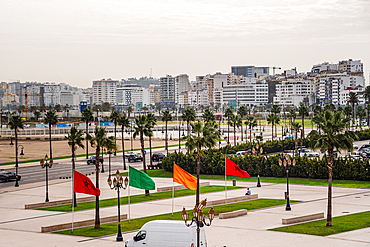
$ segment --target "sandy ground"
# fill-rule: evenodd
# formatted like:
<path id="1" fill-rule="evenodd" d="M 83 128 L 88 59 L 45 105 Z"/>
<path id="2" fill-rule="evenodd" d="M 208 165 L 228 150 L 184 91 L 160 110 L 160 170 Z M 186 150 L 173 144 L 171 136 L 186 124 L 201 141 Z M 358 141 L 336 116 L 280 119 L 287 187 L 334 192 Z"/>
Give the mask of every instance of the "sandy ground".
<path id="1" fill-rule="evenodd" d="M 24 146 L 24 156 L 19 156 L 19 161 L 28 160 L 39 159 L 44 158 L 47 153 L 49 157 L 49 141 L 31 140 L 20 140 L 17 144 Z M 0 140 L 0 163 L 15 161 L 15 145 L 11 146 L 9 140 Z M 54 157 L 71 155 L 71 150 L 67 142 L 68 141 L 52 141 L 53 158 Z M 152 141 L 152 146 L 164 146 L 166 142 L 162 141 Z M 133 141 L 133 148 L 135 149 L 140 148 L 139 138 Z M 78 147 L 75 154 L 86 154 L 86 147 L 83 149 Z M 131 148 L 131 144 L 130 140 L 125 140 L 125 149 L 128 150 Z M 121 140 L 117 140 L 118 150 L 122 150 Z M 89 144 L 89 148 L 88 149 L 89 153 L 93 153 L 95 149 Z M 169 145 L 178 144 L 178 141 L 168 141 Z M 145 143 L 145 147 L 149 147 L 149 143 L 147 140 Z M 21 148 L 20 146 L 18 153 L 19 155 L 21 152 Z M 83 145 L 86 145 L 85 141 Z"/>

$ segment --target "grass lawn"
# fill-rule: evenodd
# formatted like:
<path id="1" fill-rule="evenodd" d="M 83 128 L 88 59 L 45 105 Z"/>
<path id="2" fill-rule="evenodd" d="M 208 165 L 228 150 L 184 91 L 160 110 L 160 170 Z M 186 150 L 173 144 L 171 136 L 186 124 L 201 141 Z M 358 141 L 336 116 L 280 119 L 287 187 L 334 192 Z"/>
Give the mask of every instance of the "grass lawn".
<path id="1" fill-rule="evenodd" d="M 224 212 L 229 212 L 244 209 L 252 210 L 271 207 L 274 206 L 284 205 L 286 202 L 285 200 L 267 199 L 257 199 L 255 200 L 251 200 L 249 201 L 217 206 L 213 207 L 215 211 L 215 215 Z M 73 233 L 71 233 L 71 230 L 67 230 L 56 232 L 60 234 L 73 235 L 89 237 L 97 237 L 115 234 L 117 233 L 117 222 L 113 222 L 115 223 L 102 224 L 100 229 L 94 229 L 94 226 L 92 226 L 75 229 Z M 159 215 L 140 218 L 136 219 L 132 219 L 130 223 L 126 220 L 121 222 L 122 232 L 126 232 L 140 229 L 145 223 L 154 220 L 182 220 L 181 212 L 174 212 L 174 214 L 172 217 L 171 213 Z M 191 217 L 192 213 L 192 209 L 188 209 L 189 217 Z M 208 214 L 208 207 L 204 210 L 206 217 Z M 298 201 L 292 201 L 293 203 Z"/>
<path id="2" fill-rule="evenodd" d="M 366 188 L 370 188 L 370 181 L 341 180 L 333 180 L 333 186 L 343 187 Z M 293 178 L 289 177 L 289 184 L 318 185 L 328 186 L 328 183 L 327 179 L 320 179 L 298 178 Z M 147 170 L 148 175 L 151 177 L 159 177 L 172 178 L 172 173 L 164 170 L 165 169 L 158 169 L 156 170 Z M 264 177 L 260 177 L 261 183 L 286 183 L 286 178 Z M 235 177 L 231 176 L 227 176 L 227 180 L 231 180 L 235 179 L 238 181 L 253 182 L 257 182 L 257 177 L 245 178 Z M 200 179 L 224 180 L 224 175 L 200 175 Z M 127 172 L 126 175 L 127 177 Z"/>
<path id="3" fill-rule="evenodd" d="M 370 211 L 348 215 L 336 217 L 332 218 L 332 227 L 326 227 L 326 219 L 322 220 L 305 223 L 289 226 L 272 229 L 269 230 L 273 231 L 288 232 L 293 233 L 306 234 L 320 236 L 326 236 L 334 234 L 356 230 L 370 227 Z"/>
<path id="4" fill-rule="evenodd" d="M 150 196 L 145 196 L 145 194 L 138 195 L 134 195 L 130 197 L 130 203 L 138 203 L 142 202 L 158 200 L 170 198 L 172 197 L 172 191 L 152 193 L 151 192 Z M 62 205 L 58 206 L 43 208 L 38 208 L 38 210 L 70 212 L 72 211 L 71 204 Z M 200 187 L 200 194 L 224 191 L 225 187 L 221 186 L 211 185 L 213 186 L 208 186 Z M 95 207 L 95 201 L 86 202 L 78 203 L 74 211 L 79 211 L 83 210 L 94 209 Z M 117 206 L 117 198 L 112 198 L 108 199 L 100 200 L 100 208 L 113 206 Z M 175 197 L 180 197 L 184 196 L 195 195 L 196 192 L 188 189 L 181 190 L 175 190 Z M 128 197 L 120 197 L 120 204 L 123 205 L 128 204 Z M 228 186 L 227 190 L 239 189 L 244 187 L 238 187 Z"/>

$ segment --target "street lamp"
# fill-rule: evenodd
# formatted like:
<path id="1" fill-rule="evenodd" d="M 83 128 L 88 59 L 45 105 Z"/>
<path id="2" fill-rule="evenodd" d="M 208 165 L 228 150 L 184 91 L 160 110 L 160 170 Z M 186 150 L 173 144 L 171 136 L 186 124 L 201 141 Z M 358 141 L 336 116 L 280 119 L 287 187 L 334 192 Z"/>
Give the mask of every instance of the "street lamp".
<path id="1" fill-rule="evenodd" d="M 259 159 L 258 155 L 260 154 L 260 156 L 263 152 L 263 150 L 262 145 L 259 150 L 259 145 L 257 142 L 256 149 L 253 147 L 252 151 L 254 155 L 255 153 L 257 158 L 257 162 L 258 178 L 257 187 L 261 187 L 260 181 L 259 170 Z"/>
<path id="2" fill-rule="evenodd" d="M 179 125 L 178 127 L 179 135 L 179 153 L 181 149 L 181 135 L 180 137 L 181 131 L 181 121 L 178 121 Z"/>
<path id="3" fill-rule="evenodd" d="M 125 189 L 129 186 L 128 185 L 129 181 L 127 177 L 124 180 L 120 173 L 118 169 L 116 172 L 116 175 L 112 181 L 111 177 L 109 176 L 107 181 L 110 188 L 110 189 L 114 189 L 117 190 L 118 206 L 118 231 L 116 241 L 123 241 L 122 233 L 121 233 L 120 214 L 120 188 Z"/>
<path id="4" fill-rule="evenodd" d="M 48 191 L 48 168 L 51 168 L 53 164 L 53 159 L 50 159 L 48 163 L 48 157 L 49 156 L 45 155 L 45 162 L 44 159 L 42 159 L 40 160 L 40 164 L 42 168 L 46 168 L 46 197 L 45 202 L 49 202 Z"/>
<path id="5" fill-rule="evenodd" d="M 102 159 L 102 166 L 101 173 L 105 173 L 104 167 L 103 162 L 104 164 L 104 148 L 101 149 Z M 100 157 L 96 157 L 97 160 L 98 158 L 100 162 Z"/>
<path id="6" fill-rule="evenodd" d="M 212 221 L 214 218 L 214 210 L 212 206 L 208 213 L 208 217 L 209 223 L 206 223 L 206 219 L 204 216 L 204 212 L 201 210 L 206 206 L 207 200 L 208 199 L 205 199 L 200 202 L 198 206 L 196 204 L 193 210 L 193 216 L 190 223 L 188 225 L 187 223 L 188 217 L 188 213 L 185 208 L 184 206 L 182 212 L 182 217 L 185 222 L 185 226 L 189 227 L 194 223 L 196 224 L 197 228 L 197 247 L 200 247 L 200 227 L 203 227 L 204 225 L 209 226 L 211 225 Z"/>
<path id="7" fill-rule="evenodd" d="M 287 183 L 287 193 L 286 197 L 287 201 L 286 207 L 286 211 L 290 211 L 291 209 L 289 199 L 289 178 L 288 174 L 289 172 L 289 168 L 295 167 L 296 163 L 295 158 L 291 161 L 290 157 L 287 153 L 285 156 L 283 154 L 281 159 L 279 159 L 279 166 L 286 169 Z"/>

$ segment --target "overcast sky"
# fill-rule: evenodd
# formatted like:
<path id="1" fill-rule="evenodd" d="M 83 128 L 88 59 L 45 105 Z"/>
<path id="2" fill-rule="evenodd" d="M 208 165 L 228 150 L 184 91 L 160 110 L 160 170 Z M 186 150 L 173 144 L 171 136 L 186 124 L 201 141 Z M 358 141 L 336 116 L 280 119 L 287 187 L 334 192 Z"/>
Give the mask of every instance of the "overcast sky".
<path id="1" fill-rule="evenodd" d="M 152 67 L 154 77 L 159 77 L 169 74 L 176 75 L 187 72 L 192 80 L 198 75 L 212 74 L 216 72 L 230 73 L 230 67 L 235 65 L 278 66 L 288 70 L 296 66 L 298 71 L 309 71 L 312 65 L 326 61 L 334 63 L 349 58 L 363 60 L 366 82 L 369 83 L 370 58 L 370 0 L 364 0 L 236 0 L 211 1 L 189 0 L 28 0 L 0 0 L 0 81 L 29 81 L 65 83 L 81 87 L 90 87 L 93 80 L 109 77 L 115 79 L 148 76 Z"/>

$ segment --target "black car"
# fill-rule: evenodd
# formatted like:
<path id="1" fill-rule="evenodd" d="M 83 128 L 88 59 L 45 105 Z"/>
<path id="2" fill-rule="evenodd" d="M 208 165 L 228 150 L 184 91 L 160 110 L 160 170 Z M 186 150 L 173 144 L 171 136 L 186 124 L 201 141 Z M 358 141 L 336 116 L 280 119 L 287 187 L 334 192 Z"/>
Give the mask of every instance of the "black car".
<path id="1" fill-rule="evenodd" d="M 5 182 L 12 180 L 16 180 L 16 174 L 14 172 L 6 171 L 1 171 L 0 174 L 0 180 L 3 181 L 7 181 Z M 21 178 L 20 174 L 19 176 L 18 174 L 18 180 L 22 179 Z"/>
<path id="2" fill-rule="evenodd" d="M 164 154 L 160 153 L 154 153 L 152 156 L 152 161 L 160 161 L 166 156 Z"/>
<path id="3" fill-rule="evenodd" d="M 141 155 L 137 154 L 132 154 L 128 156 L 128 162 L 130 162 L 143 161 L 143 157 Z"/>
<path id="4" fill-rule="evenodd" d="M 87 165 L 94 164 L 95 164 L 96 156 L 94 155 L 95 156 L 91 156 L 87 161 Z M 103 161 L 103 156 L 100 156 L 100 158 L 99 162 L 102 163 L 103 163 L 104 159 Z"/>

